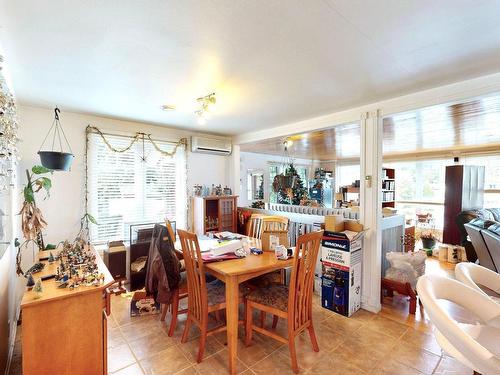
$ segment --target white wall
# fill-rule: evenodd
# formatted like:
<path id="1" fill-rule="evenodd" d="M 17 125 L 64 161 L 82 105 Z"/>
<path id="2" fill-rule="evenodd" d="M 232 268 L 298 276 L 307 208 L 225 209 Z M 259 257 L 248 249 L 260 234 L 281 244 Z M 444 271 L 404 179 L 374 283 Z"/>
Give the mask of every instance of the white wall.
<path id="1" fill-rule="evenodd" d="M 280 156 L 248 152 L 240 152 L 240 168 L 241 190 L 238 205 L 242 207 L 248 206 L 252 203 L 247 198 L 247 173 L 248 169 L 261 169 L 264 173 L 264 200 L 268 203 L 269 197 L 269 190 L 271 182 L 269 178 L 269 162 L 278 163 L 283 163 L 283 157 Z M 294 158 L 294 164 L 308 167 L 309 176 L 312 176 L 315 168 L 319 165 L 316 161 L 309 159 L 302 159 Z"/>
<path id="2" fill-rule="evenodd" d="M 78 231 L 80 219 L 84 213 L 84 161 L 86 137 L 85 132 L 86 127 L 90 124 L 99 128 L 103 131 L 134 134 L 138 131 L 152 134 L 152 137 L 157 138 L 176 141 L 180 138 L 194 135 L 193 133 L 171 128 L 81 114 L 65 112 L 63 107 L 60 117 L 62 125 L 75 156 L 71 171 L 67 172 L 55 172 L 52 178 L 53 186 L 50 198 L 44 201 L 42 192 L 37 197 L 37 203 L 40 207 L 48 224 L 44 238 L 47 243 L 56 243 L 63 239 L 74 238 Z M 18 109 L 19 114 L 21 142 L 19 146 L 21 155 L 19 178 L 20 186 L 26 182 L 25 169 L 40 163 L 37 153 L 41 144 L 53 121 L 53 109 L 40 108 L 20 105 Z M 187 185 L 190 193 L 194 184 L 215 184 L 230 185 L 228 169 L 231 158 L 223 156 L 193 153 L 188 152 L 188 158 Z"/>

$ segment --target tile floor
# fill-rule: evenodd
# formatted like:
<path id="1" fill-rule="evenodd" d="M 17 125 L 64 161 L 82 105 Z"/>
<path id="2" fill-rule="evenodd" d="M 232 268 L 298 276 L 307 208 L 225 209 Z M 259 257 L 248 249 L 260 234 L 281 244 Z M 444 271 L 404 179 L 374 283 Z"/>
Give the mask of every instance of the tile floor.
<path id="1" fill-rule="evenodd" d="M 296 341 L 299 365 L 303 374 L 436 374 L 443 375 L 473 373 L 450 357 L 443 355 L 432 334 L 432 326 L 421 307 L 414 316 L 408 314 L 408 305 L 403 297 L 391 298 L 385 298 L 382 311 L 376 315 L 361 309 L 349 319 L 322 308 L 318 296 L 314 301 L 313 311 L 315 328 L 320 348 L 318 354 L 312 350 L 308 336 L 302 335 Z M 112 310 L 108 326 L 108 371 L 112 375 L 166 374 L 227 374 L 227 353 L 225 332 L 209 337 L 204 359 L 201 364 L 196 363 L 195 356 L 198 348 L 197 329 L 192 327 L 188 343 L 179 343 L 185 317 L 181 316 L 174 337 L 168 337 L 166 324 L 159 321 L 159 315 L 131 318 L 129 314 L 130 299 L 113 295 Z M 285 345 L 259 334 L 254 334 L 253 346 L 247 347 L 240 341 L 238 351 L 238 372 L 245 375 L 258 374 L 292 374 L 288 350 Z M 20 346 L 18 342 L 11 374 L 20 374 Z M 449 267 L 442 267 L 436 262 L 428 265 L 429 271 L 446 274 L 450 273 Z M 452 313 L 462 320 L 471 320 L 457 306 L 449 306 Z M 286 332 L 286 325 L 281 321 L 276 330 Z"/>

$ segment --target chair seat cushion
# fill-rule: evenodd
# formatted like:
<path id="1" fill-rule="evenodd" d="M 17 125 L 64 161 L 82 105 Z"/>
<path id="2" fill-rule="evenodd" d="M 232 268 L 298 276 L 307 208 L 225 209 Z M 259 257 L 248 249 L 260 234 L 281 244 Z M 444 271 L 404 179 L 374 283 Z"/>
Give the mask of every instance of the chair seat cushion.
<path id="1" fill-rule="evenodd" d="M 247 299 L 254 302 L 265 305 L 273 307 L 286 312 L 288 308 L 288 303 L 289 287 L 285 285 L 277 284 L 273 284 L 266 287 L 258 289 L 248 294 Z"/>
<path id="2" fill-rule="evenodd" d="M 250 284 L 254 286 L 254 288 L 261 288 L 270 286 L 272 284 L 280 284 L 281 282 L 281 272 L 280 270 L 262 275 L 249 280 Z"/>
<path id="3" fill-rule="evenodd" d="M 206 284 L 207 287 L 208 305 L 213 305 L 220 304 L 225 302 L 225 283 L 216 279 L 215 281 Z M 244 296 L 250 292 L 250 288 L 248 287 L 246 283 L 241 283 L 239 286 L 239 297 Z"/>

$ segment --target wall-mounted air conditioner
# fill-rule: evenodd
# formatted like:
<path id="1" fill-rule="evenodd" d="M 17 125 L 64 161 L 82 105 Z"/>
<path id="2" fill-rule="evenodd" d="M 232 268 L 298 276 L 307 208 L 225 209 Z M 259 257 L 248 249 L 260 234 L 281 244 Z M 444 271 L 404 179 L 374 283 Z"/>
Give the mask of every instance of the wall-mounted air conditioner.
<path id="1" fill-rule="evenodd" d="M 191 151 L 193 152 L 214 154 L 221 155 L 230 155 L 232 150 L 232 144 L 230 140 L 226 139 L 221 139 L 206 137 L 193 136 L 191 139 Z"/>

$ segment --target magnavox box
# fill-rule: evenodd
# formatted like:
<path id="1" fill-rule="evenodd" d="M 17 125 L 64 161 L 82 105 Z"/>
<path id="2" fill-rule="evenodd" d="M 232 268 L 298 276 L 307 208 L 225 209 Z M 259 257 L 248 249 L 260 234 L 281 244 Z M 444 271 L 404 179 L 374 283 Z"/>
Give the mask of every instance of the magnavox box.
<path id="1" fill-rule="evenodd" d="M 361 300 L 361 280 L 362 258 L 362 248 L 364 231 L 356 232 L 352 231 L 336 232 L 325 231 L 323 236 L 321 253 L 322 271 L 322 305 L 323 307 L 345 316 L 350 316 L 360 308 Z"/>

